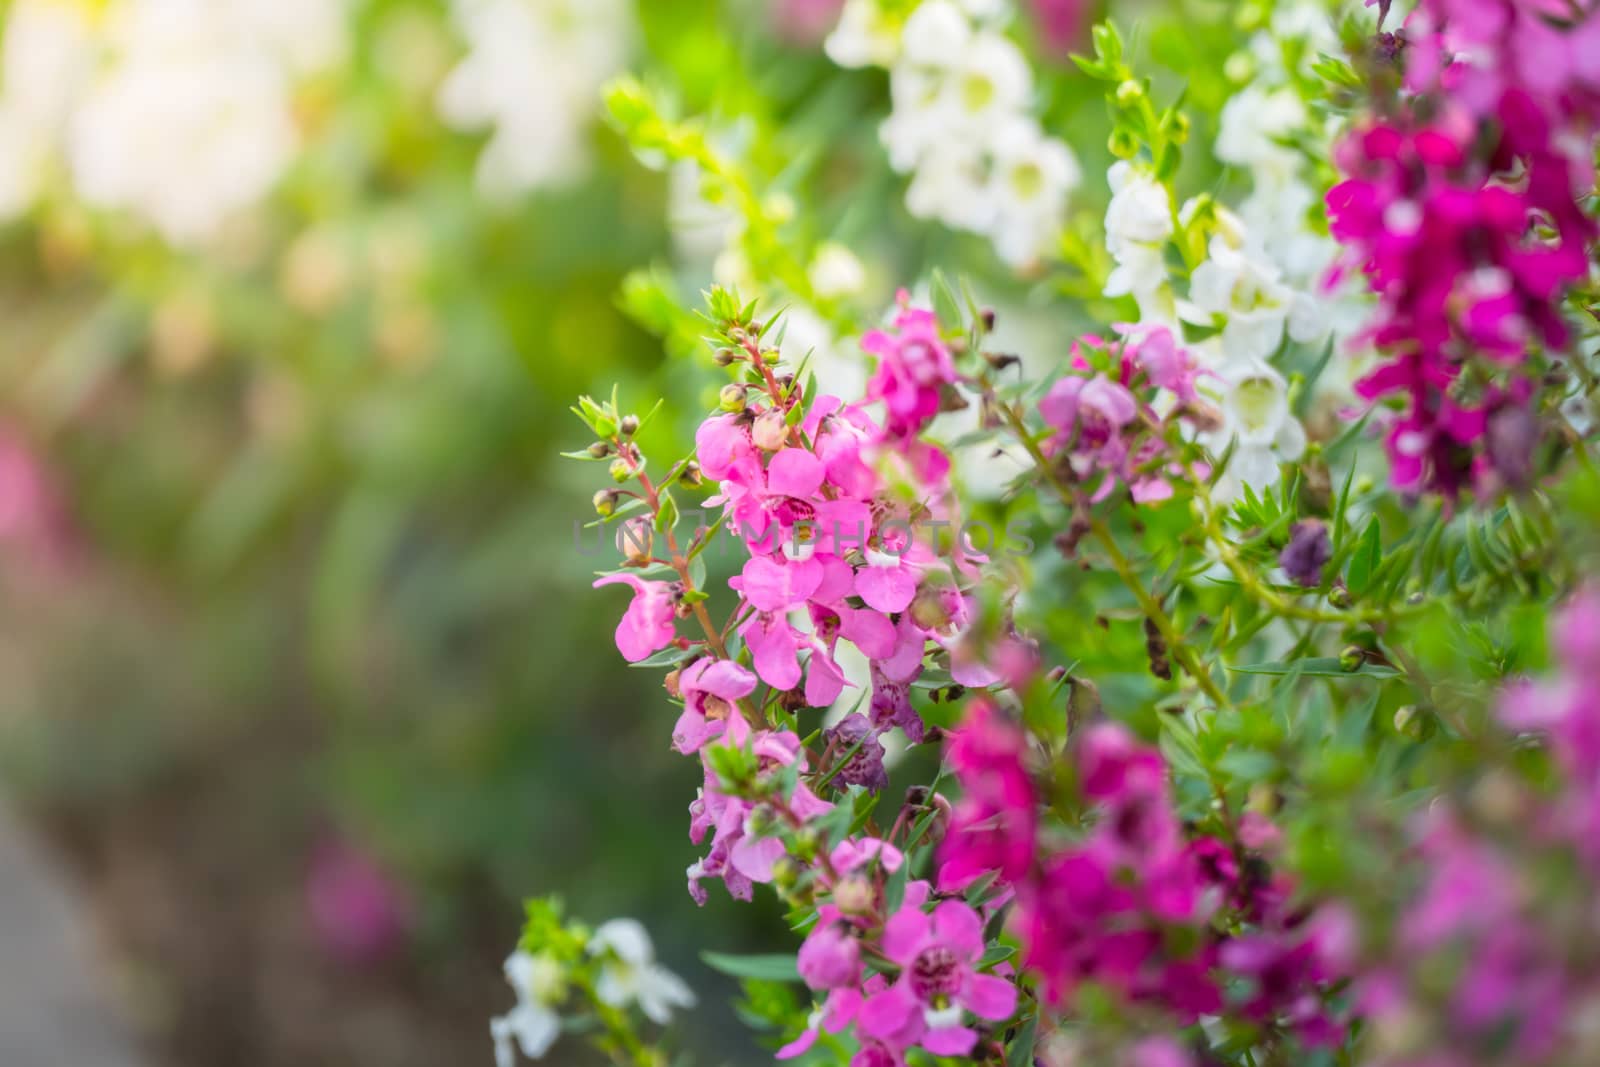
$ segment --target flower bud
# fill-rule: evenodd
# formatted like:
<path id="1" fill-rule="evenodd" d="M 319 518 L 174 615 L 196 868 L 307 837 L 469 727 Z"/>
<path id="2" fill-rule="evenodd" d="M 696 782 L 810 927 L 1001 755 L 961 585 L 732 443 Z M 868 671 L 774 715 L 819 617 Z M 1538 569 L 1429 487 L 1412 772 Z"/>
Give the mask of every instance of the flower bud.
<path id="1" fill-rule="evenodd" d="M 876 893 L 872 885 L 864 878 L 857 874 L 852 874 L 841 880 L 835 888 L 832 895 L 833 902 L 840 911 L 848 915 L 866 915 L 872 912 L 875 903 Z"/>
<path id="2" fill-rule="evenodd" d="M 601 518 L 609 517 L 615 512 L 616 504 L 620 494 L 613 490 L 606 489 L 598 491 L 593 495 L 592 502 L 596 512 Z"/>
<path id="3" fill-rule="evenodd" d="M 679 483 L 688 488 L 696 488 L 704 484 L 704 478 L 700 464 L 696 461 L 691 460 L 685 465 L 678 478 Z"/>
<path id="4" fill-rule="evenodd" d="M 676 669 L 669 672 L 663 679 L 663 684 L 670 697 L 674 699 L 682 699 L 680 684 L 681 670 Z"/>
<path id="5" fill-rule="evenodd" d="M 716 350 L 713 357 L 714 362 L 719 366 L 726 367 L 737 361 L 740 357 L 740 352 L 732 348 L 724 347 Z"/>
<path id="6" fill-rule="evenodd" d="M 1321 584 L 1324 569 L 1332 557 L 1333 551 L 1330 537 L 1324 523 L 1313 519 L 1294 524 L 1289 542 L 1280 554 L 1279 563 L 1289 578 L 1303 588 L 1315 588 Z"/>
<path id="7" fill-rule="evenodd" d="M 614 481 L 619 484 L 628 482 L 633 476 L 633 468 L 628 462 L 619 457 L 612 462 L 609 468 L 609 472 Z"/>
<path id="8" fill-rule="evenodd" d="M 622 436 L 626 437 L 630 437 L 637 433 L 640 427 L 640 421 L 637 416 L 630 414 L 622 418 L 619 423 L 619 431 Z"/>
<path id="9" fill-rule="evenodd" d="M 587 453 L 597 459 L 605 458 L 611 454 L 611 447 L 609 443 L 601 441 L 597 441 L 588 446 Z"/>
<path id="10" fill-rule="evenodd" d="M 1346 587 L 1341 584 L 1335 586 L 1329 591 L 1328 598 L 1329 605 L 1341 610 L 1351 607 L 1352 599 Z"/>
<path id="11" fill-rule="evenodd" d="M 752 428 L 752 441 L 760 449 L 770 452 L 776 452 L 784 446 L 788 436 L 788 427 L 781 412 L 769 409 L 757 418 Z"/>
<path id="12" fill-rule="evenodd" d="M 1429 731 L 1427 717 L 1421 713 L 1415 705 L 1404 705 L 1396 711 L 1393 720 L 1394 727 L 1397 732 L 1407 737 L 1418 740 L 1424 738 Z"/>
<path id="13" fill-rule="evenodd" d="M 719 406 L 724 412 L 735 413 L 742 412 L 746 405 L 746 392 L 745 387 L 736 383 L 731 383 L 723 387 L 719 395 Z"/>
<path id="14" fill-rule="evenodd" d="M 650 519 L 643 516 L 637 516 L 621 523 L 616 536 L 616 543 L 619 551 L 629 564 L 641 565 L 649 562 L 653 555 L 654 530 Z"/>
<path id="15" fill-rule="evenodd" d="M 1116 100 L 1119 106 L 1129 107 L 1138 102 L 1144 92 L 1143 88 L 1135 79 L 1126 79 L 1116 89 Z"/>
<path id="16" fill-rule="evenodd" d="M 1348 672 L 1356 671 L 1366 659 L 1364 650 L 1357 646 L 1352 645 L 1345 648 L 1340 654 L 1339 663 L 1342 670 Z"/>

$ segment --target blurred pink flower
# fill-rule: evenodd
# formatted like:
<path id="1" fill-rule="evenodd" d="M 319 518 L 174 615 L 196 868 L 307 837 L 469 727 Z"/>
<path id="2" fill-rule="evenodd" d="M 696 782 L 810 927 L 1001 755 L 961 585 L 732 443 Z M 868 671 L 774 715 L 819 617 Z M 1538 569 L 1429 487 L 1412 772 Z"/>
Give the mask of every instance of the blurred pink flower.
<path id="1" fill-rule="evenodd" d="M 372 964 L 393 953 L 405 940 L 411 925 L 411 905 L 404 888 L 388 875 L 371 855 L 344 838 L 332 838 L 319 845 L 313 853 L 305 887 L 307 904 L 314 928 L 325 949 L 346 963 Z"/>

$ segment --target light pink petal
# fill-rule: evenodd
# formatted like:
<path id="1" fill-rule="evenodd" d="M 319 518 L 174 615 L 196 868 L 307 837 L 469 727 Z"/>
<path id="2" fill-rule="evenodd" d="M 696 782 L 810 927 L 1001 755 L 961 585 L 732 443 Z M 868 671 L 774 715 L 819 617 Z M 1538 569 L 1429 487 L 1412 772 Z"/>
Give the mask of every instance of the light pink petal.
<path id="1" fill-rule="evenodd" d="M 984 1019 L 995 1021 L 1009 1018 L 1016 1011 L 1017 989 L 1009 982 L 996 976 L 976 974 L 970 977 L 963 999 L 965 1007 L 974 1014 Z"/>
<path id="2" fill-rule="evenodd" d="M 727 660 L 708 661 L 711 665 L 705 669 L 693 686 L 730 702 L 748 695 L 755 689 L 757 682 L 755 675 L 741 665 Z"/>
<path id="3" fill-rule="evenodd" d="M 680 753 L 687 755 L 697 751 L 710 741 L 720 736 L 725 731 L 725 724 L 721 721 L 708 719 L 692 709 L 686 708 L 677 721 L 673 733 L 673 748 Z"/>
<path id="4" fill-rule="evenodd" d="M 804 601 L 821 583 L 824 572 L 821 564 L 808 561 L 803 563 L 783 562 L 761 557 L 756 557 L 747 561 L 742 571 L 739 589 L 747 600 L 760 612 L 777 612 Z"/>
<path id="5" fill-rule="evenodd" d="M 875 610 L 886 613 L 898 613 L 904 611 L 911 603 L 915 596 L 918 584 L 916 572 L 911 567 L 897 565 L 893 566 L 866 566 L 856 572 L 855 591 L 867 605 Z"/>
<path id="6" fill-rule="evenodd" d="M 897 644 L 897 636 L 894 624 L 884 614 L 869 610 L 854 610 L 842 606 L 839 610 L 841 636 L 850 641 L 869 659 L 878 660 L 886 659 L 893 655 Z"/>
<path id="7" fill-rule="evenodd" d="M 822 484 L 825 472 L 822 462 L 811 452 L 800 448 L 785 448 L 774 455 L 767 469 L 767 486 L 771 493 L 804 499 L 814 495 Z"/>
<path id="8" fill-rule="evenodd" d="M 758 618 L 744 630 L 745 641 L 752 653 L 756 672 L 761 679 L 777 689 L 786 690 L 794 688 L 801 680 L 801 670 L 798 658 L 796 636 L 785 620 L 775 619 L 765 624 Z"/>
<path id="9" fill-rule="evenodd" d="M 974 1030 L 963 1027 L 944 1027 L 928 1031 L 921 1040 L 922 1047 L 938 1056 L 962 1057 L 968 1056 L 976 1044 L 978 1035 Z"/>
<path id="10" fill-rule="evenodd" d="M 838 698 L 845 684 L 844 675 L 835 662 L 819 648 L 814 650 L 809 660 L 806 674 L 805 699 L 810 707 L 828 707 Z"/>
<path id="11" fill-rule="evenodd" d="M 840 988 L 832 991 L 824 1007 L 823 1028 L 832 1033 L 840 1032 L 854 1022 L 864 1001 L 861 991 L 853 988 Z"/>
<path id="12" fill-rule="evenodd" d="M 959 957 L 973 961 L 982 956 L 984 949 L 982 922 L 975 910 L 964 902 L 956 900 L 947 900 L 938 905 L 932 916 L 933 936 L 940 942 L 955 951 Z"/>
<path id="13" fill-rule="evenodd" d="M 771 837 L 754 839 L 747 836 L 741 839 L 730 851 L 729 862 L 732 867 L 755 883 L 768 883 L 772 881 L 774 864 L 786 853 L 781 839 Z"/>

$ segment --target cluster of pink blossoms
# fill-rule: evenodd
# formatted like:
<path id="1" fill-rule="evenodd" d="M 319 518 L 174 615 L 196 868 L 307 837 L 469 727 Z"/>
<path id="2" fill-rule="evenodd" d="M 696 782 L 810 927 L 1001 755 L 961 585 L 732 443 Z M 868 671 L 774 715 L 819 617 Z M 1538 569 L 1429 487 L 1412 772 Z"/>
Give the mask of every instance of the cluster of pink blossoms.
<path id="1" fill-rule="evenodd" d="M 1347 177 L 1327 195 L 1332 234 L 1348 249 L 1344 268 L 1364 270 L 1380 303 L 1364 339 L 1380 352 L 1382 363 L 1356 386 L 1369 401 L 1397 397 L 1403 410 L 1389 425 L 1387 444 L 1397 488 L 1454 495 L 1467 488 L 1525 481 L 1538 432 L 1529 404 L 1536 384 L 1525 370 L 1531 347 L 1561 355 L 1573 339 L 1559 309 L 1564 295 L 1589 276 L 1587 248 L 1598 230 L 1579 202 L 1594 189 L 1594 141 L 1600 98 L 1600 17 L 1578 16 L 1568 0 L 1424 0 L 1388 48 L 1404 65 L 1406 91 L 1393 115 L 1356 128 L 1337 149 L 1335 161 Z"/>
<path id="2" fill-rule="evenodd" d="M 1544 735 L 1561 783 L 1557 792 L 1534 794 L 1502 775 L 1480 783 L 1463 804 L 1435 804 L 1418 823 L 1417 867 L 1422 875 L 1379 959 L 1357 984 L 1360 1010 L 1370 1019 L 1380 1067 L 1475 1067 L 1492 1063 L 1539 1065 L 1596 1062 L 1600 1049 L 1592 1017 L 1600 998 L 1600 972 L 1594 965 L 1600 934 L 1594 908 L 1594 887 L 1600 879 L 1600 589 L 1591 588 L 1576 597 L 1557 622 L 1553 641 L 1562 669 L 1552 681 L 1514 685 L 1502 696 L 1501 718 L 1511 729 Z"/>
<path id="3" fill-rule="evenodd" d="M 1093 829 L 1078 840 L 1058 842 L 1041 828 L 1042 795 L 1033 783 L 1027 737 L 990 700 L 974 701 L 965 725 L 951 738 L 947 760 L 965 792 L 941 847 L 940 887 L 952 890 L 991 871 L 1015 894 L 1010 924 L 1022 942 L 1024 967 L 1040 979 L 1042 996 L 1062 1007 L 1084 983 L 1094 983 L 1132 1002 L 1159 1007 L 1176 1025 L 1192 1025 L 1202 1016 L 1227 1015 L 1294 1034 L 1309 1045 L 1337 1046 L 1345 1032 L 1326 1006 L 1326 993 L 1347 971 L 1351 927 L 1341 912 L 1305 913 L 1292 910 L 1288 883 L 1272 874 L 1260 852 L 1275 841 L 1275 829 L 1257 816 L 1242 820 L 1235 843 L 1185 829 L 1169 796 L 1166 764 L 1157 751 L 1139 744 L 1121 726 L 1102 724 L 1089 728 L 1076 743 L 1079 796 L 1098 816 Z"/>
<path id="4" fill-rule="evenodd" d="M 1195 384 L 1201 372 L 1192 355 L 1166 327 L 1157 325 L 1119 325 L 1120 339 L 1111 343 L 1091 335 L 1073 345 L 1071 373 L 1054 383 L 1039 405 L 1044 421 L 1056 431 L 1043 447 L 1072 481 L 1083 486 L 1091 502 L 1103 499 L 1123 484 L 1137 503 L 1168 499 L 1174 493 L 1169 479 L 1184 473 L 1171 459 L 1172 431 L 1180 417 L 1210 426 L 1204 407 L 1198 401 Z"/>
<path id="5" fill-rule="evenodd" d="M 853 1026 L 861 1046 L 855 1067 L 893 1067 L 915 1046 L 943 1055 L 966 1055 L 980 1039 L 968 1018 L 1002 1022 L 1015 1012 L 1018 991 L 1010 979 L 981 971 L 986 915 L 958 900 L 938 900 L 928 881 L 910 881 L 894 906 L 886 882 L 907 861 L 898 847 L 869 833 L 836 841 L 807 831 L 835 809 L 820 786 L 884 788 L 882 735 L 898 726 L 914 744 L 926 735 L 908 690 L 932 659 L 947 667 L 956 684 L 983 688 L 998 680 L 966 643 L 973 607 L 962 585 L 974 579 L 979 558 L 957 543 L 946 556 L 921 532 L 924 520 L 943 517 L 950 460 L 921 436 L 957 380 L 955 362 L 931 312 L 909 306 L 904 299 L 891 328 L 867 334 L 862 346 L 879 360 L 864 404 L 851 406 L 832 396 L 803 397 L 790 379 L 779 379 L 750 330 L 746 361 L 762 381 L 724 390 L 723 410 L 707 419 L 695 434 L 698 471 L 719 486 L 711 502 L 748 555 L 731 584 L 739 606 L 722 633 L 738 637 L 728 650 L 709 629 L 704 640 L 678 634 L 680 621 L 694 613 L 685 570 L 676 581 L 652 580 L 624 570 L 594 584 L 627 584 L 634 593 L 617 633 L 618 648 L 633 663 L 670 648 L 684 652 L 667 688 L 684 705 L 671 738 L 676 751 L 701 757 L 705 783 L 691 809 L 691 840 L 710 849 L 688 872 L 690 893 L 703 904 L 707 879 L 720 879 L 733 897 L 749 900 L 755 884 L 779 881 L 809 890 L 819 915 L 798 957 L 800 973 L 826 1000 L 810 1029 L 782 1052 L 795 1056 L 827 1031 Z M 867 706 L 823 733 L 824 751 L 809 752 L 794 731 L 775 727 L 775 712 L 832 705 L 849 684 L 837 661 L 841 641 L 854 646 L 871 666 Z M 643 555 L 637 566 L 673 563 Z M 883 964 L 867 967 L 866 945 Z M 865 407 L 882 403 L 881 423 Z M 613 444 L 631 464 L 626 440 Z"/>

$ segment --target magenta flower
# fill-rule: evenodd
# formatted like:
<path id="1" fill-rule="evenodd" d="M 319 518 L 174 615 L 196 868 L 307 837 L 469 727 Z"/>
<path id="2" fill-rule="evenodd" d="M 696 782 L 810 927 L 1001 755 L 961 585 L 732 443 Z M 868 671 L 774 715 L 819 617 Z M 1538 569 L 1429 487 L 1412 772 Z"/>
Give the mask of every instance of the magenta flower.
<path id="1" fill-rule="evenodd" d="M 977 972 L 977 965 L 985 950 L 982 919 L 972 907 L 958 900 L 944 900 L 929 914 L 922 911 L 923 899 L 915 899 L 908 889 L 905 905 L 886 922 L 881 949 L 888 958 L 902 968 L 899 978 L 887 989 L 868 998 L 861 1010 L 858 1026 L 862 1033 L 901 1048 L 916 1044 L 939 1056 L 968 1056 L 977 1042 L 977 1032 L 963 1025 L 967 1011 L 985 1020 L 1000 1021 L 1009 1018 L 1016 1009 L 1017 990 L 1009 981 Z"/>
<path id="2" fill-rule="evenodd" d="M 959 891 L 984 874 L 996 870 L 1004 881 L 1015 882 L 1027 876 L 1034 865 L 1039 802 L 1026 766 L 1027 744 L 1023 731 L 1008 720 L 993 702 L 981 699 L 971 702 L 961 728 L 951 735 L 945 760 L 964 790 L 952 814 L 951 825 L 939 852 L 938 886 L 943 891 Z"/>
<path id="3" fill-rule="evenodd" d="M 328 951 L 353 964 L 371 964 L 394 952 L 406 938 L 411 921 L 410 904 L 406 893 L 368 854 L 341 838 L 321 844 L 314 853 L 305 887 L 307 903 L 315 930 Z"/>
<path id="4" fill-rule="evenodd" d="M 896 318 L 892 330 L 873 330 L 862 338 L 862 349 L 879 359 L 877 370 L 868 385 L 868 401 L 883 401 L 887 412 L 885 427 L 890 436 L 908 438 L 916 436 L 940 411 L 945 387 L 955 382 L 956 374 L 953 360 L 940 335 L 937 318 L 932 311 L 903 306 Z"/>
<path id="5" fill-rule="evenodd" d="M 674 622 L 678 600 L 678 588 L 672 583 L 642 580 L 634 574 L 622 573 L 599 578 L 593 584 L 594 588 L 615 584 L 626 584 L 633 590 L 634 596 L 615 632 L 616 646 L 628 662 L 638 662 L 671 645 L 675 638 Z"/>

